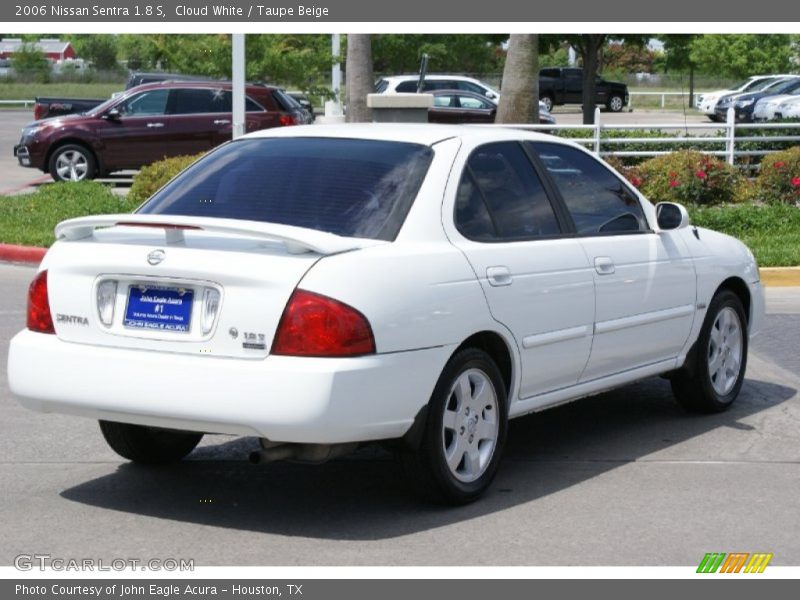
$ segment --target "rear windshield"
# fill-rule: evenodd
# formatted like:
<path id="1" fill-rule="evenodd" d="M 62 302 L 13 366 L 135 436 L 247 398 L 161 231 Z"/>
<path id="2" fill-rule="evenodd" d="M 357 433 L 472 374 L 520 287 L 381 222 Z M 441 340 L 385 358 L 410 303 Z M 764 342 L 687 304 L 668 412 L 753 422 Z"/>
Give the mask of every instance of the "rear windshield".
<path id="1" fill-rule="evenodd" d="M 183 215 L 251 220 L 296 226 L 323 231 L 343 236 L 393 241 L 402 225 L 428 169 L 433 153 L 430 148 L 415 144 L 381 141 L 332 138 L 261 138 L 236 141 L 223 146 L 191 166 L 158 192 L 139 209 L 138 213 Z"/>

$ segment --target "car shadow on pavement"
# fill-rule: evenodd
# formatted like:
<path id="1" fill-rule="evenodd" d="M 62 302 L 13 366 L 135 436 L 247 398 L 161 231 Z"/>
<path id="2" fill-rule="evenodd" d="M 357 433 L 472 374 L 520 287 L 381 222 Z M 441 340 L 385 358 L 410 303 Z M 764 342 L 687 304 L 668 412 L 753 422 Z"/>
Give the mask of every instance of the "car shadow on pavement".
<path id="1" fill-rule="evenodd" d="M 511 422 L 508 442 L 500 472 L 486 496 L 474 504 L 453 509 L 428 505 L 412 492 L 402 470 L 389 453 L 375 447 L 366 448 L 346 458 L 319 465 L 280 463 L 256 466 L 247 463 L 248 453 L 259 446 L 254 438 L 209 438 L 225 442 L 201 446 L 182 464 L 153 468 L 123 463 L 115 472 L 62 491 L 63 498 L 82 504 L 144 516 L 242 530 L 321 539 L 368 540 L 391 538 L 455 523 L 532 502 L 632 462 L 659 459 L 649 456 L 662 451 L 661 460 L 722 460 L 731 459 L 731 439 L 746 449 L 748 444 L 721 428 L 733 428 L 738 436 L 759 435 L 758 427 L 742 420 L 784 402 L 797 394 L 794 388 L 748 378 L 732 410 L 718 415 L 690 415 L 673 401 L 668 382 L 655 378 Z M 715 437 L 703 441 L 694 439 L 705 434 Z"/>

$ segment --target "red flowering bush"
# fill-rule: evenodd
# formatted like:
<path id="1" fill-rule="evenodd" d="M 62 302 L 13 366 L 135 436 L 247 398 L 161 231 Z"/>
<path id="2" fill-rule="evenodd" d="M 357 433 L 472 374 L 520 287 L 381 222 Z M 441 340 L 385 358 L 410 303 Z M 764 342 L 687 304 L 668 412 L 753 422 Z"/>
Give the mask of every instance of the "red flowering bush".
<path id="1" fill-rule="evenodd" d="M 756 180 L 757 198 L 765 202 L 774 203 L 779 202 L 800 203 L 800 145 L 789 149 L 769 154 L 762 159 L 760 170 Z"/>
<path id="2" fill-rule="evenodd" d="M 740 190 L 746 187 L 746 179 L 738 170 L 713 156 L 695 151 L 679 151 L 653 158 L 639 165 L 634 175 L 639 183 L 634 183 L 632 177 L 627 174 L 628 178 L 647 197 L 653 202 L 670 201 L 687 204 L 706 205 L 737 201 Z"/>

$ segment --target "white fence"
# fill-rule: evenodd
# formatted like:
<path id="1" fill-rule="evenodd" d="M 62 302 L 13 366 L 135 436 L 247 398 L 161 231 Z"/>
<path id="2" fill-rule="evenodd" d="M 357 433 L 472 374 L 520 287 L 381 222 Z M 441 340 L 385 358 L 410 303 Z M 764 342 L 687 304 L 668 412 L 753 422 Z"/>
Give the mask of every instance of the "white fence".
<path id="1" fill-rule="evenodd" d="M 666 97 L 687 97 L 690 95 L 689 91 L 669 91 L 665 92 L 659 91 L 634 91 L 629 93 L 629 108 L 633 108 L 634 104 L 634 96 L 649 97 L 656 96 L 660 97 L 660 102 L 661 108 L 665 108 L 666 104 Z M 707 93 L 695 90 L 694 93 L 695 97 L 700 94 Z"/>
<path id="2" fill-rule="evenodd" d="M 30 105 L 35 104 L 35 100 L 0 100 L 0 106 L 17 106 L 21 105 L 26 108 Z"/>
<path id="3" fill-rule="evenodd" d="M 709 154 L 724 158 L 727 163 L 734 165 L 738 157 L 762 156 L 779 149 L 750 150 L 742 149 L 741 144 L 747 142 L 756 142 L 767 144 L 774 142 L 791 142 L 800 146 L 800 123 L 735 123 L 734 108 L 729 108 L 726 123 L 688 123 L 681 125 L 673 123 L 640 125 L 632 124 L 603 124 L 600 110 L 598 107 L 595 111 L 595 123 L 591 125 L 550 125 L 546 124 L 486 125 L 490 127 L 512 127 L 549 132 L 569 130 L 580 130 L 593 132 L 590 138 L 572 138 L 572 141 L 586 145 L 596 154 L 602 156 L 639 157 L 652 157 L 670 153 L 675 144 L 684 144 L 688 142 L 699 147 L 710 145 L 724 146 L 724 150 L 712 149 L 703 151 Z M 660 130 L 666 132 L 677 131 L 677 135 L 658 137 L 609 137 L 607 131 Z M 757 136 L 736 135 L 737 131 L 741 133 L 750 130 L 790 130 L 794 135 Z M 643 144 L 663 146 L 664 150 L 614 150 L 614 146 L 623 144 Z"/>

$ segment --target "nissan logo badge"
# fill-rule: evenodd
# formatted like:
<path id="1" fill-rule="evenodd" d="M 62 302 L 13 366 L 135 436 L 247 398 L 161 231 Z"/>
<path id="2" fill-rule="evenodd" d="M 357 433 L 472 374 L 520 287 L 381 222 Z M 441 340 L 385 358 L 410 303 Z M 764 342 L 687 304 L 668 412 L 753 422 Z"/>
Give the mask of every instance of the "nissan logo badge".
<path id="1" fill-rule="evenodd" d="M 165 252 L 161 249 L 157 249 L 149 253 L 147 257 L 147 260 L 149 264 L 154 266 L 160 264 L 164 260 L 165 256 Z"/>

